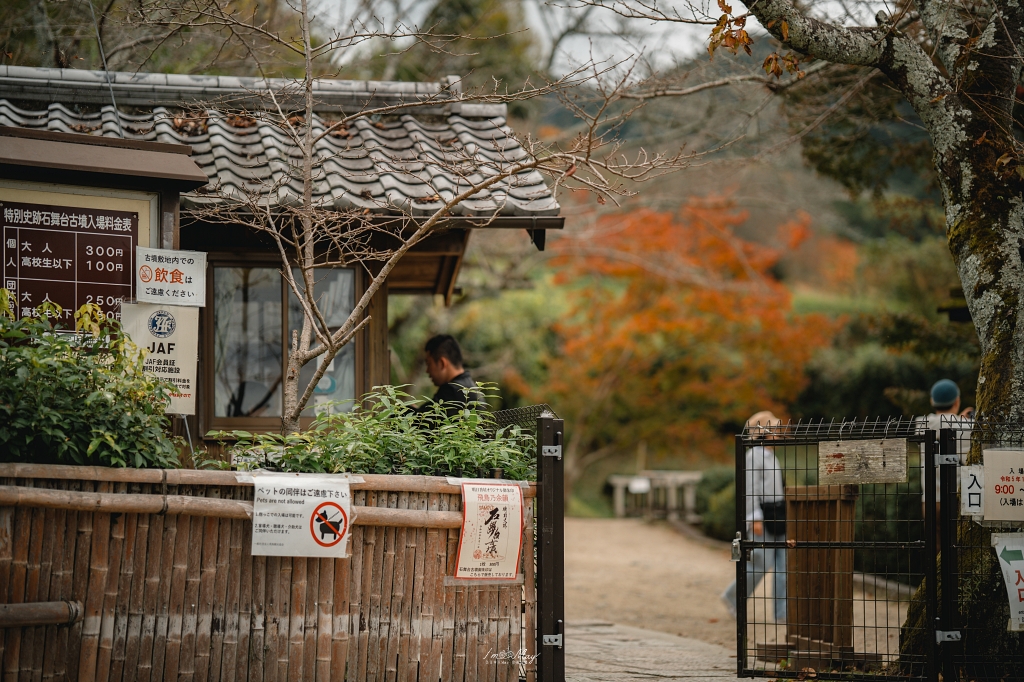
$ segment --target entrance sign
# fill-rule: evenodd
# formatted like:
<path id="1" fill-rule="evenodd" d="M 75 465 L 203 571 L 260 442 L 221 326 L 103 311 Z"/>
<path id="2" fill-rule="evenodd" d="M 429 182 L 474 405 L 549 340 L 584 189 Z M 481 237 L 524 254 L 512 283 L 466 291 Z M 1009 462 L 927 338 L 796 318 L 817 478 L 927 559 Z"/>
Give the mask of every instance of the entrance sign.
<path id="1" fill-rule="evenodd" d="M 521 549 L 523 522 L 523 497 L 521 487 L 515 483 L 480 482 L 462 482 L 463 518 L 458 555 L 454 578 L 472 580 L 517 580 Z"/>
<path id="2" fill-rule="evenodd" d="M 137 298 L 140 302 L 157 303 L 173 305 L 204 307 L 206 294 L 206 252 L 159 249 L 138 246 L 134 280 L 136 285 Z"/>
<path id="3" fill-rule="evenodd" d="M 879 440 L 824 441 L 818 444 L 818 472 L 819 484 L 903 483 L 908 480 L 907 463 L 907 439 L 884 439 Z"/>
<path id="4" fill-rule="evenodd" d="M 1024 521 L 1024 450 L 991 448 L 983 450 L 984 474 L 984 491 L 983 500 L 984 520 L 989 521 Z"/>
<path id="5" fill-rule="evenodd" d="M 183 415 L 195 415 L 197 380 L 199 309 L 177 306 L 164 306 L 142 303 L 130 304 L 124 302 L 121 306 L 121 318 L 123 329 L 137 346 L 148 351 L 143 365 L 146 371 L 175 385 L 176 391 L 172 393 L 167 413 Z"/>
<path id="6" fill-rule="evenodd" d="M 72 323 L 75 310 L 87 303 L 97 304 L 108 317 L 114 317 L 121 301 L 134 295 L 132 273 L 136 248 L 140 237 L 140 212 L 84 206 L 97 203 L 97 198 L 75 202 L 74 195 L 54 194 L 62 203 L 29 203 L 1 200 L 3 276 L 0 284 L 16 296 L 18 316 L 25 317 L 35 316 L 35 308 L 48 301 L 61 306 L 63 322 Z M 30 194 L 47 196 L 39 191 Z"/>
<path id="7" fill-rule="evenodd" d="M 992 545 L 996 553 L 1007 591 L 1010 613 L 1008 631 L 1024 632 L 1024 533 L 993 533 L 991 537 Z"/>
<path id="8" fill-rule="evenodd" d="M 985 479 L 983 466 L 979 465 L 960 466 L 960 489 L 961 515 L 975 517 L 977 521 L 983 516 L 984 484 Z"/>
<path id="9" fill-rule="evenodd" d="M 277 556 L 343 558 L 347 556 L 347 544 L 351 522 L 351 506 L 350 483 L 347 476 L 339 475 L 274 473 L 258 471 L 253 473 L 255 492 L 253 511 L 252 552 L 253 556 Z"/>

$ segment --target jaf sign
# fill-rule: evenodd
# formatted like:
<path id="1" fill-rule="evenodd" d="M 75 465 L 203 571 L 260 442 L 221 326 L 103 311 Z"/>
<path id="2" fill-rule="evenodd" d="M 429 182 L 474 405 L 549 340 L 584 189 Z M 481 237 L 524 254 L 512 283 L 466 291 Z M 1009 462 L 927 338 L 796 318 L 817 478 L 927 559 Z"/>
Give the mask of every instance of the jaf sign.
<path id="1" fill-rule="evenodd" d="M 347 545 L 351 523 L 351 500 L 349 479 L 343 475 L 297 474 L 255 472 L 253 476 L 255 488 L 253 511 L 252 554 L 260 556 L 278 556 L 340 558 L 347 557 Z"/>
<path id="2" fill-rule="evenodd" d="M 202 252 L 146 248 L 141 246 L 136 249 L 137 254 L 135 268 L 136 298 L 141 302 L 186 306 L 204 307 L 206 291 L 205 277 L 206 269 L 206 253 Z"/>
<path id="3" fill-rule="evenodd" d="M 990 448 L 983 451 L 984 465 L 984 493 L 983 498 L 984 520 L 989 521 L 1024 521 L 1024 450 Z"/>
<path id="4" fill-rule="evenodd" d="M 827 484 L 901 483 L 907 481 L 907 441 L 903 439 L 885 439 L 881 440 L 859 440 L 855 441 L 821 442 L 818 447 L 818 469 L 819 483 Z"/>
<path id="5" fill-rule="evenodd" d="M 173 384 L 176 390 L 170 394 L 171 400 L 167 413 L 185 415 L 195 415 L 197 380 L 198 338 L 199 310 L 195 308 L 138 303 L 134 304 L 121 303 L 121 319 L 124 330 L 136 345 L 147 351 L 144 366 L 145 371 Z"/>
<path id="6" fill-rule="evenodd" d="M 993 533 L 991 537 L 992 545 L 997 555 L 1007 591 L 1010 611 L 1010 619 L 1008 625 L 1008 631 L 1024 632 L 1024 533 Z"/>
<path id="7" fill-rule="evenodd" d="M 523 499 L 522 490 L 518 484 L 463 481 L 462 485 L 463 507 L 463 520 L 456 569 L 454 578 L 472 580 L 517 580 L 521 549 L 523 518 Z"/>

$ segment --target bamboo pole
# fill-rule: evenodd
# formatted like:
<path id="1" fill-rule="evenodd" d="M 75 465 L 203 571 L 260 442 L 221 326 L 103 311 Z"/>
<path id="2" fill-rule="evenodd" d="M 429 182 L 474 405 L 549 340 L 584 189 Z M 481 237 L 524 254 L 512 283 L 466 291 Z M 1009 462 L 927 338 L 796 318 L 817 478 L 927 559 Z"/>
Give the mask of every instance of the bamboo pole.
<path id="1" fill-rule="evenodd" d="M 4 604 L 0 604 L 0 628 L 15 628 L 51 625 L 69 625 L 82 619 L 82 603 L 75 601 L 51 601 L 49 602 L 39 602 Z"/>
<path id="2" fill-rule="evenodd" d="M 81 481 L 95 481 L 173 485 L 239 486 L 253 486 L 251 476 L 243 472 L 178 469 L 142 469 L 18 463 L 0 463 L 0 478 L 35 479 L 63 479 Z M 455 494 L 461 494 L 461 486 L 448 483 L 445 477 L 410 475 L 359 474 L 354 476 L 362 480 L 351 483 L 351 490 L 376 490 L 380 491 Z M 532 483 L 523 489 L 524 497 L 536 497 L 536 483 Z"/>
<path id="3" fill-rule="evenodd" d="M 248 519 L 252 513 L 252 503 L 247 501 L 168 495 L 95 493 L 10 486 L 0 486 L 0 507 L 36 507 L 114 513 L 156 514 Z M 353 510 L 353 525 L 440 528 L 461 528 L 461 514 L 456 512 L 435 512 L 423 510 L 355 506 Z"/>

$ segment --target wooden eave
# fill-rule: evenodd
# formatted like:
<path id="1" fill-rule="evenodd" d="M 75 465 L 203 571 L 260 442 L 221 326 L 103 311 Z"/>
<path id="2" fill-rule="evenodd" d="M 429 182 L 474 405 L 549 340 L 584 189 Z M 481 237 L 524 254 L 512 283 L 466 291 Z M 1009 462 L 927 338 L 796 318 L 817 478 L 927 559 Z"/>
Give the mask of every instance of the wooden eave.
<path id="1" fill-rule="evenodd" d="M 6 178 L 42 182 L 115 188 L 169 190 L 187 192 L 207 184 L 210 180 L 190 156 L 191 148 L 187 146 L 107 138 L 76 134 L 33 130 L 11 127 L 0 127 L 0 175 Z"/>

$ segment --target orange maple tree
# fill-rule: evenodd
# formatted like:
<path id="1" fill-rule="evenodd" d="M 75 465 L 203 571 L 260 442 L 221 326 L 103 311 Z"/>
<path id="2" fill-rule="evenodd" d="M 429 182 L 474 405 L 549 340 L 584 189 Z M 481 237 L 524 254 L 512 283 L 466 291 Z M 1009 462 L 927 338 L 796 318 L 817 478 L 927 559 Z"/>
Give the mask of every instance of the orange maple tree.
<path id="1" fill-rule="evenodd" d="M 748 216 L 725 198 L 709 198 L 686 203 L 676 215 L 648 210 L 601 217 L 589 228 L 576 231 L 553 243 L 559 283 L 571 289 L 572 311 L 556 328 L 561 340 L 560 351 L 548 361 L 548 383 L 534 390 L 535 398 L 550 402 L 569 425 L 565 451 L 568 488 L 590 464 L 612 453 L 633 451 L 641 440 L 654 452 L 724 460 L 731 447 L 731 436 L 753 412 L 769 408 L 782 415 L 804 386 L 804 366 L 816 349 L 831 341 L 836 324 L 818 315 L 796 315 L 788 291 L 770 272 L 784 251 L 795 247 L 810 234 L 806 213 L 779 227 L 773 247 L 752 243 L 734 234 Z"/>

